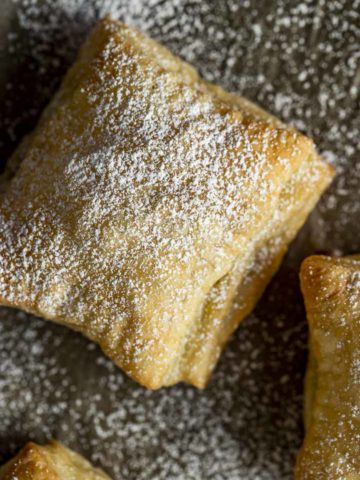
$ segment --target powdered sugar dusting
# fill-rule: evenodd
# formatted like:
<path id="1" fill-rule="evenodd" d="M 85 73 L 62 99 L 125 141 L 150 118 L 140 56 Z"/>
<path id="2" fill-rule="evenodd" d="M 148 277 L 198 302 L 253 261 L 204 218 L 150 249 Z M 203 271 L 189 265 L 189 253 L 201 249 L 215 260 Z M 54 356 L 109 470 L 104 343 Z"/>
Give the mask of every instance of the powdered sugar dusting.
<path id="1" fill-rule="evenodd" d="M 303 327 L 296 327 L 296 319 L 303 318 L 300 300 L 294 293 L 275 285 L 256 315 L 269 323 L 258 323 L 253 316 L 243 327 L 227 352 L 209 390 L 202 394 L 185 387 L 177 387 L 166 392 L 148 393 L 132 384 L 84 340 L 60 328 L 34 320 L 22 320 L 3 310 L 1 343 L 3 355 L 0 368 L 2 385 L 0 396 L 2 419 L 0 431 L 5 456 L 30 437 L 57 436 L 96 459 L 118 478 L 187 478 L 268 479 L 291 478 L 293 455 L 300 441 L 301 407 L 301 371 L 304 343 Z M 108 12 L 140 27 L 194 64 L 206 78 L 216 80 L 228 89 L 239 91 L 311 134 L 327 157 L 340 168 L 340 176 L 314 216 L 306 236 L 294 251 L 297 259 L 317 248 L 347 252 L 359 249 L 358 236 L 348 227 L 357 223 L 359 204 L 354 199 L 359 187 L 359 173 L 356 150 L 359 133 L 357 102 L 358 96 L 358 2 L 282 2 L 240 2 L 156 1 L 86 1 L 86 9 L 82 1 L 25 1 L 8 3 L 14 19 L 4 54 L 14 70 L 17 62 L 23 75 L 9 70 L 7 87 L 6 102 L 1 118 L 4 151 L 9 152 L 24 132 L 31 129 L 95 19 Z M 298 313 L 284 307 L 283 298 L 292 299 Z M 96 358 L 99 362 L 93 374 L 84 375 Z M 35 95 L 25 94 L 30 84 Z M 75 387 L 81 382 L 81 392 Z"/>
<path id="2" fill-rule="evenodd" d="M 210 371 L 206 364 L 214 365 L 221 342 L 207 323 L 212 323 L 212 314 L 206 296 L 231 269 L 239 256 L 241 269 L 236 282 L 241 283 L 247 274 L 246 258 L 274 237 L 285 247 L 301 224 L 288 224 L 289 213 L 294 210 L 303 221 L 303 209 L 310 209 L 330 177 L 318 160 L 310 141 L 284 125 L 274 128 L 272 120 L 259 120 L 247 106 L 238 110 L 229 104 L 225 93 L 215 97 L 214 88 L 199 80 L 195 72 L 135 30 L 121 23 L 106 19 L 95 28 L 28 142 L 28 148 L 17 173 L 3 195 L 0 212 L 0 295 L 4 303 L 74 327 L 96 341 L 118 365 L 141 383 L 154 388 L 184 380 L 202 387 Z M 226 304 L 218 295 L 214 308 L 225 310 L 220 316 L 225 325 Z M 314 191 L 293 195 L 290 189 L 304 186 Z M 192 338 L 202 336 L 198 354 Z M 275 248 L 268 263 L 278 254 Z"/>

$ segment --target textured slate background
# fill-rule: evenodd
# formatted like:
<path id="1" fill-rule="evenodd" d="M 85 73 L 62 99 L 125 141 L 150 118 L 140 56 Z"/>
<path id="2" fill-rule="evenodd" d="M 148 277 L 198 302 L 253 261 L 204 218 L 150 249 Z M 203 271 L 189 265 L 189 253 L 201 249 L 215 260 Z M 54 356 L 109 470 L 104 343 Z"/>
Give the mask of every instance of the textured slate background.
<path id="1" fill-rule="evenodd" d="M 203 393 L 182 385 L 156 392 L 146 391 L 127 378 L 107 360 L 93 344 L 69 330 L 5 308 L 0 309 L 0 461 L 6 459 L 29 439 L 40 441 L 55 437 L 87 456 L 119 480 L 193 480 L 268 480 L 291 479 L 294 459 L 302 437 L 302 380 L 306 358 L 306 325 L 297 276 L 299 261 L 314 251 L 344 254 L 360 251 L 359 229 L 360 221 L 360 158 L 359 149 L 360 127 L 360 2 L 356 0 L 331 1 L 319 0 L 216 0 L 0 0 L 0 161 L 4 164 L 21 137 L 32 128 L 75 56 L 79 46 L 96 19 L 108 13 L 140 27 L 197 67 L 206 78 L 247 96 L 313 137 L 323 155 L 337 167 L 338 176 L 292 247 L 285 262 L 255 311 L 237 331 L 225 352 L 208 388 Z"/>

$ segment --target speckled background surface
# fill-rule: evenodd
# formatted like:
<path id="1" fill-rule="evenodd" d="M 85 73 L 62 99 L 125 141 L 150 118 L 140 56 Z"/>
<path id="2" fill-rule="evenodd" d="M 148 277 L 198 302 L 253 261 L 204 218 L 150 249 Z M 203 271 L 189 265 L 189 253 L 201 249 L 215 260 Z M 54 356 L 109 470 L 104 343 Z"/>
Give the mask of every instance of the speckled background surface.
<path id="1" fill-rule="evenodd" d="M 356 0 L 329 1 L 253 0 L 0 0 L 0 158 L 3 165 L 22 136 L 33 128 L 39 115 L 75 56 L 79 46 L 96 19 L 107 13 L 140 27 L 197 67 L 206 78 L 245 95 L 314 138 L 321 153 L 337 168 L 338 176 L 292 247 L 282 267 L 253 314 L 240 327 L 224 353 L 210 384 L 204 392 L 182 385 L 154 392 L 144 390 L 122 374 L 93 344 L 69 330 L 5 308 L 0 309 L 0 461 L 5 460 L 30 439 L 41 442 L 54 437 L 87 456 L 116 479 L 137 480 L 270 480 L 291 479 L 294 459 L 302 437 L 302 381 L 306 358 L 306 324 L 296 271 L 301 259 L 313 252 L 344 254 L 360 251 L 360 148 L 360 2 Z"/>

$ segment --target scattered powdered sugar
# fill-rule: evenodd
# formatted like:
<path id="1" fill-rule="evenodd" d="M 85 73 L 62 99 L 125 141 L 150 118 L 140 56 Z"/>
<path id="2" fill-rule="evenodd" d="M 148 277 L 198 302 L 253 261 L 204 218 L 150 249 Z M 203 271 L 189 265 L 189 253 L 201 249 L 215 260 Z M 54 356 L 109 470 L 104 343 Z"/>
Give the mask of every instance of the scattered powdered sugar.
<path id="1" fill-rule="evenodd" d="M 127 378 L 90 343 L 73 332 L 5 309 L 1 310 L 0 334 L 0 452 L 4 458 L 30 438 L 40 441 L 53 435 L 103 466 L 118 479 L 274 479 L 291 478 L 295 452 L 301 441 L 301 397 L 305 339 L 304 314 L 297 288 L 297 276 L 285 266 L 256 311 L 239 330 L 225 353 L 209 387 L 202 394 L 189 387 L 179 386 L 160 392 L 147 392 Z M 0 54 L 0 85 L 1 91 L 0 146 L 3 159 L 9 154 L 24 133 L 32 129 L 41 111 L 51 97 L 90 28 L 97 19 L 109 13 L 144 30 L 197 67 L 206 79 L 218 82 L 227 89 L 238 91 L 310 134 L 326 157 L 338 167 L 339 176 L 293 248 L 288 264 L 292 264 L 315 250 L 350 253 L 360 249 L 358 237 L 360 166 L 357 149 L 359 136 L 359 19 L 360 5 L 358 1 L 257 2 L 181 0 L 36 0 L 2 1 L 1 37 L 7 31 L 4 50 Z"/>
<path id="2" fill-rule="evenodd" d="M 300 298 L 293 288 L 297 281 L 296 274 L 286 275 L 270 290 L 258 313 L 263 323 L 253 316 L 245 323 L 221 358 L 220 366 L 204 393 L 183 385 L 155 392 L 148 391 L 136 385 L 116 368 L 114 364 L 103 356 L 95 345 L 67 329 L 29 317 L 20 312 L 10 315 L 4 308 L 1 312 L 1 347 L 0 408 L 3 415 L 0 429 L 1 451 L 4 458 L 30 438 L 42 441 L 49 437 L 54 436 L 102 466 L 117 479 L 228 479 L 232 480 L 252 478 L 267 479 L 290 478 L 301 427 L 301 369 L 304 359 L 305 327 L 299 320 L 303 315 Z M 285 296 L 293 307 L 285 311 L 278 303 L 279 294 Z M 17 334 L 13 335 L 15 321 Z"/>

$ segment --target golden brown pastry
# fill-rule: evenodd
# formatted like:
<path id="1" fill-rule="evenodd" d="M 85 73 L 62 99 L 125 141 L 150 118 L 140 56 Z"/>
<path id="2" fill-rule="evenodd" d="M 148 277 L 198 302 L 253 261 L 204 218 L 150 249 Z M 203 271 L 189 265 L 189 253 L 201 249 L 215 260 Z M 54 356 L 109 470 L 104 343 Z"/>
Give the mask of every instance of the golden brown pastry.
<path id="1" fill-rule="evenodd" d="M 304 296 L 310 331 L 310 358 L 306 380 L 305 420 L 306 436 L 297 460 L 296 473 L 296 480 L 360 480 L 360 257 L 333 258 L 322 256 L 313 256 L 304 261 L 301 270 L 301 285 Z"/>
<path id="2" fill-rule="evenodd" d="M 320 160 L 310 140 L 242 98 L 202 81 L 194 69 L 133 28 L 107 18 L 96 26 L 32 135 L 25 140 L 15 155 L 16 172 L 0 203 L 0 302 L 69 326 L 97 342 L 111 359 L 133 378 L 147 387 L 154 388 L 185 381 L 202 388 L 215 365 L 223 345 L 244 316 L 251 311 L 279 264 L 289 244 L 333 176 L 333 170 Z"/>
<path id="3" fill-rule="evenodd" d="M 30 442 L 11 460 L 6 464 L 0 468 L 0 480 L 111 480 L 106 474 L 93 466 L 81 456 L 63 446 L 57 442 L 53 441 L 44 446 L 40 446 L 34 443 Z"/>

